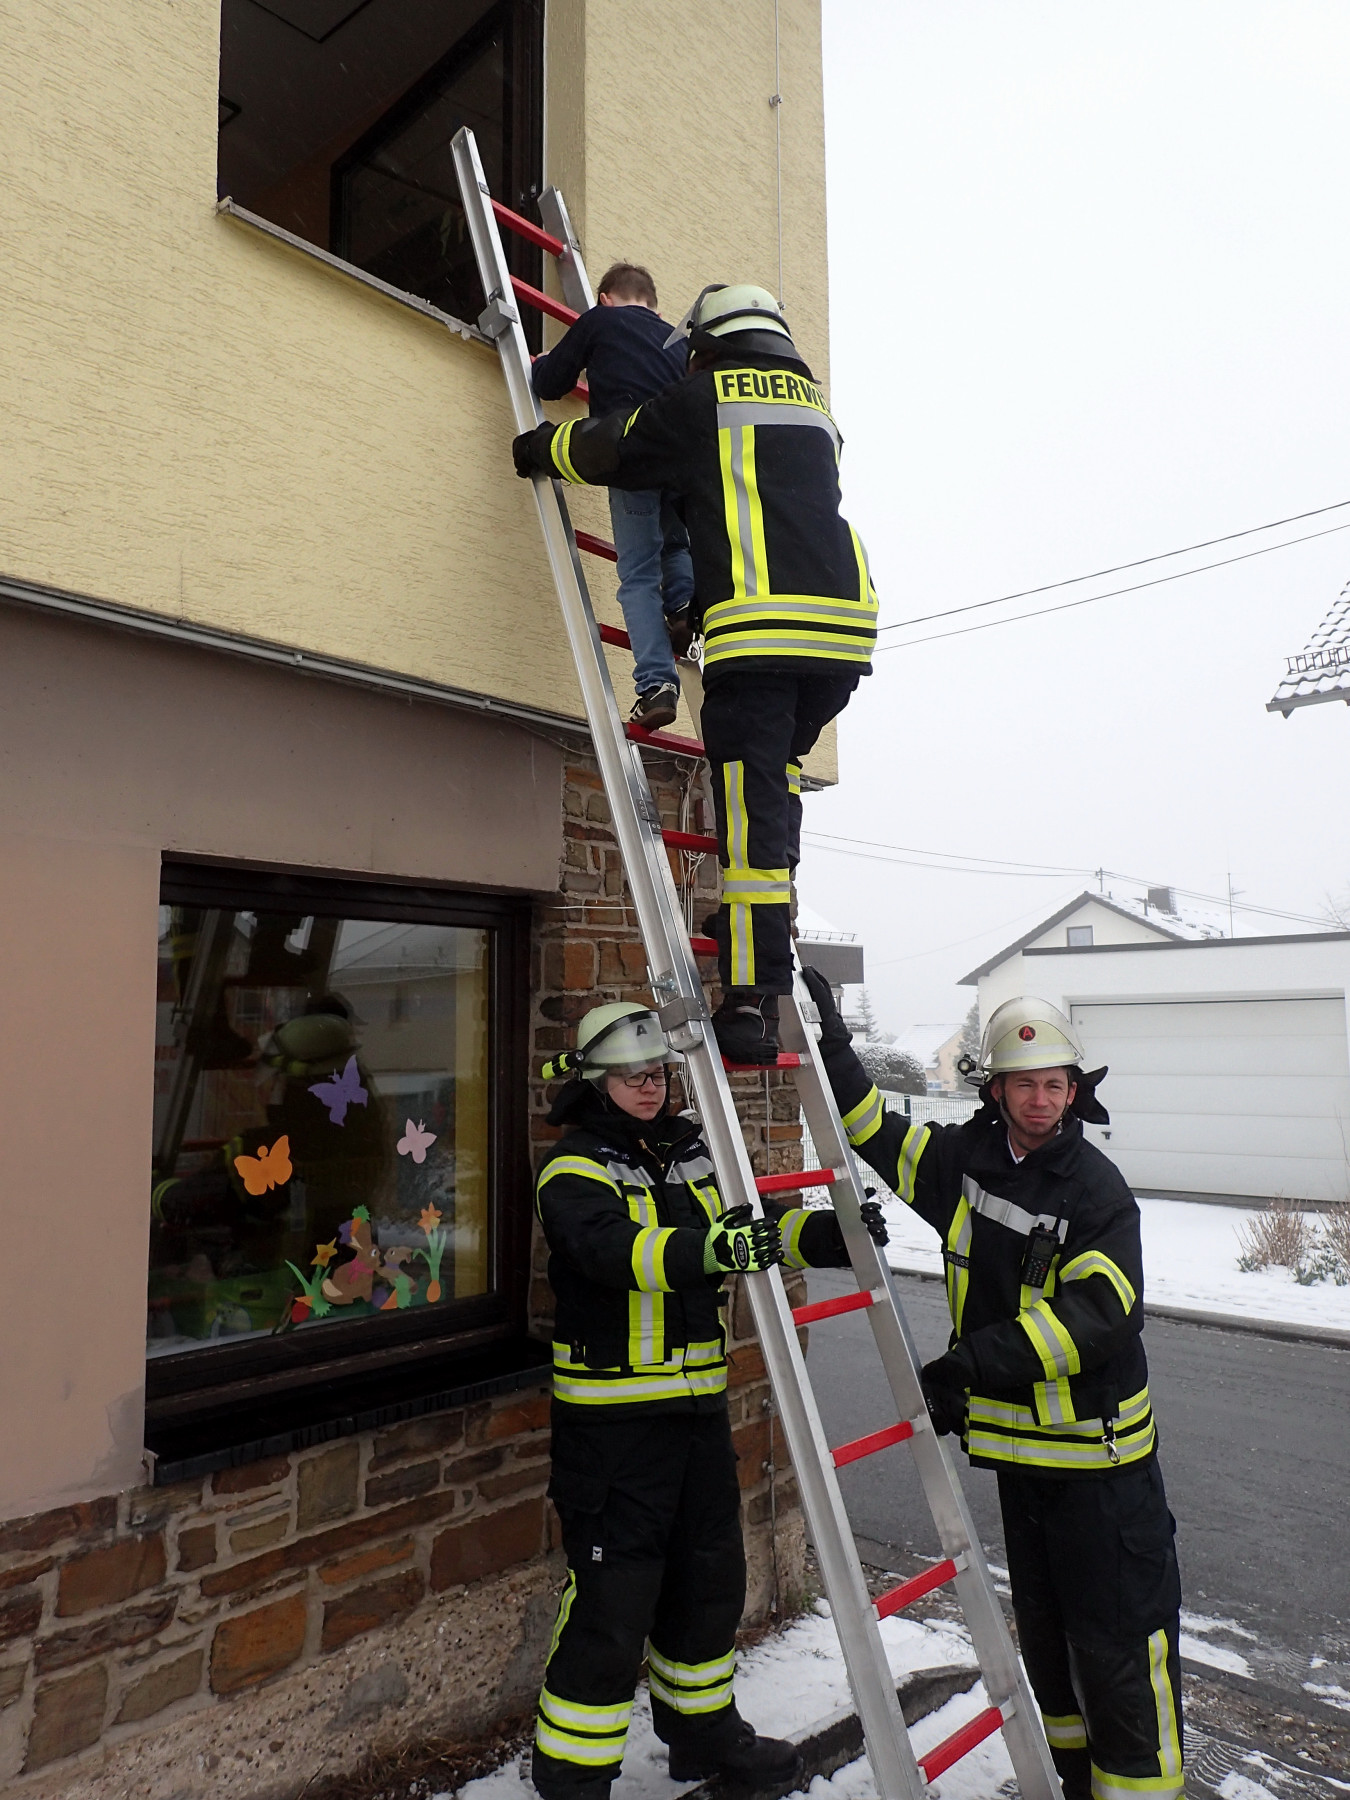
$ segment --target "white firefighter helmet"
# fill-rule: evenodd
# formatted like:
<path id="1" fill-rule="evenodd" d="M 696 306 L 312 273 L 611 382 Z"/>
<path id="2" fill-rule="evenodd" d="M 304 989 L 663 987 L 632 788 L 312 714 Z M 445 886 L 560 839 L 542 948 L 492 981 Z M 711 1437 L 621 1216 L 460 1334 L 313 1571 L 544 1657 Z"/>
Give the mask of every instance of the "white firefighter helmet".
<path id="1" fill-rule="evenodd" d="M 1084 1052 L 1072 1022 L 1054 1005 L 1034 997 L 1018 997 L 1002 1003 L 991 1016 L 982 1035 L 979 1064 L 987 1076 L 1018 1071 L 1082 1065 Z"/>
<path id="2" fill-rule="evenodd" d="M 610 1074 L 632 1074 L 658 1063 L 670 1063 L 680 1059 L 670 1047 L 655 1011 L 636 1003 L 614 1002 L 590 1009 L 578 1025 L 576 1051 L 564 1054 L 545 1065 L 543 1073 L 546 1080 L 562 1074 L 577 1075 L 599 1084 Z"/>
<path id="3" fill-rule="evenodd" d="M 685 337 L 720 337 L 751 331 L 775 333 L 791 343 L 790 331 L 777 302 L 769 291 L 755 284 L 741 283 L 732 285 L 711 284 L 703 289 L 666 340 L 667 348 Z"/>

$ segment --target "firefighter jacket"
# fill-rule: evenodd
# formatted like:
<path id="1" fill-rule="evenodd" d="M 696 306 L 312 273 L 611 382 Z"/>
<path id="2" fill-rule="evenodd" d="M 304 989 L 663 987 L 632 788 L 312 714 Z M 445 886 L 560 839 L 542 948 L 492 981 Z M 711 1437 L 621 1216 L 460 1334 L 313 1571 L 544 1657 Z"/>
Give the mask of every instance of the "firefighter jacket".
<path id="1" fill-rule="evenodd" d="M 550 1116 L 569 1118 L 573 1127 L 547 1155 L 536 1182 L 536 1204 L 550 1252 L 548 1275 L 557 1301 L 554 1350 L 554 1403 L 606 1417 L 673 1411 L 724 1410 L 726 1381 L 723 1275 L 704 1273 L 703 1258 L 708 1231 L 725 1210 L 698 1119 L 691 1112 L 641 1122 L 608 1107 L 590 1083 L 573 1081 Z M 846 1266 L 847 1257 L 834 1212 L 765 1205 L 778 1222 L 787 1267 Z"/>
<path id="2" fill-rule="evenodd" d="M 920 1124 L 884 1109 L 879 1095 L 847 1042 L 821 1048 L 850 1142 L 900 1198 L 941 1234 L 953 1345 L 970 1374 L 964 1446 L 975 1464 L 1050 1474 L 1099 1473 L 1142 1461 L 1157 1447 L 1142 1344 L 1143 1278 L 1139 1212 L 1133 1196 L 1116 1166 L 1084 1138 L 1082 1123 L 1070 1113 L 1056 1138 L 1017 1164 L 1010 1151 L 1006 1124 L 991 1105 L 961 1125 Z M 1040 1225 L 1059 1239 L 1043 1286 L 1028 1286 L 1024 1279 L 1029 1234 Z"/>
<path id="3" fill-rule="evenodd" d="M 762 354 L 744 354 L 693 374 L 632 412 L 544 427 L 523 439 L 532 467 L 575 483 L 608 485 L 628 490 L 667 489 L 680 496 L 688 533 L 705 648 L 705 674 L 754 663 L 797 673 L 868 672 L 876 635 L 877 601 L 861 540 L 840 513 L 839 434 L 819 389 L 799 361 Z"/>

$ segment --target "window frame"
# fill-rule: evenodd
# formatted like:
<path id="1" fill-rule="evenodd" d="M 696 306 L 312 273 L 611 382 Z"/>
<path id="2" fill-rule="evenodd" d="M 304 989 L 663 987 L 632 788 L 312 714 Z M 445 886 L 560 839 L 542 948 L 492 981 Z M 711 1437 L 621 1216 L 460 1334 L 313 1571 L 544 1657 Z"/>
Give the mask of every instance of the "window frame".
<path id="1" fill-rule="evenodd" d="M 1077 949 L 1094 947 L 1094 927 L 1090 924 L 1066 927 L 1066 948 Z"/>
<path id="2" fill-rule="evenodd" d="M 494 1345 L 520 1344 L 526 1332 L 532 1192 L 527 1145 L 530 903 L 522 897 L 431 885 L 293 872 L 223 860 L 164 858 L 159 904 L 305 913 L 487 929 L 489 936 L 489 1217 L 491 1224 L 491 1291 L 440 1307 L 332 1323 L 282 1336 L 216 1344 L 146 1359 L 146 1432 L 159 1425 L 176 1427 L 220 1408 L 235 1411 L 246 1397 L 261 1400 L 303 1394 L 324 1383 L 436 1361 L 437 1365 L 477 1357 Z"/>

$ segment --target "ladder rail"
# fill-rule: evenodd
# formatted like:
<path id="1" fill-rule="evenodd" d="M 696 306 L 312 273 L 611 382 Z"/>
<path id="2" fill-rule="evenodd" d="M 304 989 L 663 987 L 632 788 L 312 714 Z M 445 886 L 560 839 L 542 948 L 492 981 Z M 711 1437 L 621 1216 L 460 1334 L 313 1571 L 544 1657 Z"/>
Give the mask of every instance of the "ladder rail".
<path id="1" fill-rule="evenodd" d="M 828 1158 L 837 1173 L 828 1190 L 859 1286 L 885 1296 L 887 1304 L 875 1303 L 865 1309 L 899 1416 L 916 1422 L 911 1450 L 944 1556 L 957 1562 L 953 1585 L 974 1644 L 991 1704 L 1005 1707 L 1003 1734 L 1025 1800 L 1048 1795 L 1058 1800 L 1060 1785 L 1033 1696 L 1014 1647 L 950 1450 L 930 1426 L 919 1373 L 922 1363 L 883 1248 L 875 1244 L 862 1223 L 859 1204 L 864 1195 L 856 1159 L 839 1115 L 806 1007 L 815 1012 L 798 977 L 792 1005 L 780 1007 L 784 1043 L 802 1056 L 796 1082 L 808 1128 L 822 1163 Z"/>
<path id="2" fill-rule="evenodd" d="M 835 1178 L 831 1193 L 856 1279 L 874 1298 L 867 1308 L 900 1420 L 861 1442 L 877 1446 L 910 1438 L 943 1547 L 954 1560 L 956 1584 L 992 1702 L 976 1737 L 968 1726 L 919 1763 L 910 1742 L 838 1484 L 835 1456 L 825 1435 L 779 1270 L 745 1277 L 755 1325 L 822 1574 L 881 1800 L 921 1800 L 942 1756 L 944 1767 L 1001 1722 L 1024 1800 L 1060 1800 L 1060 1788 L 947 1450 L 933 1432 L 919 1382 L 917 1354 L 886 1261 L 862 1224 L 857 1170 L 798 993 L 783 1009 L 802 1103 L 814 1142 Z M 560 482 L 535 474 L 531 484 L 588 722 L 646 952 L 658 1013 L 674 1047 L 683 1052 L 726 1204 L 763 1210 L 723 1064 L 711 1030 L 703 990 L 640 749 L 622 724 Z M 541 422 L 516 297 L 525 291 L 510 275 L 498 230 L 498 211 L 486 182 L 471 129 L 456 132 L 451 151 L 487 303 L 478 324 L 496 343 L 518 432 Z M 539 202 L 568 302 L 577 312 L 594 303 L 585 267 L 562 195 L 550 188 Z"/>
<path id="3" fill-rule="evenodd" d="M 652 979 L 672 1041 L 686 1056 L 712 1157 L 726 1202 L 763 1212 L 726 1075 L 709 1026 L 705 1001 L 637 746 L 624 734 L 559 483 L 537 475 L 532 483 L 548 555 L 619 844 L 650 964 Z M 746 1279 L 755 1326 L 820 1561 L 874 1774 L 883 1800 L 919 1800 L 925 1784 L 912 1750 L 880 1636 L 862 1623 L 870 1606 L 825 1434 L 806 1376 L 805 1365 L 781 1278 L 776 1269 Z M 497 345 L 518 430 L 529 430 L 541 420 L 529 378 L 530 363 L 488 190 L 471 131 L 462 127 L 452 145 L 465 211 L 489 303 L 480 322 Z"/>

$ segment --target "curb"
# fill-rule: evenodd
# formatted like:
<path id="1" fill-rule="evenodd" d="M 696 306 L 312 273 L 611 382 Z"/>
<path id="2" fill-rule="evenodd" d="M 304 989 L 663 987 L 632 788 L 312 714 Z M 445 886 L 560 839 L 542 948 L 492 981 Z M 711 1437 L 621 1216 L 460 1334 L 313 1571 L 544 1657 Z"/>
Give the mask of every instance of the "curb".
<path id="1" fill-rule="evenodd" d="M 1145 1302 L 1145 1316 L 1209 1328 L 1240 1332 L 1288 1342 L 1303 1342 L 1350 1349 L 1350 1330 L 1238 1315 Z M 942 1282 L 943 1276 L 927 1270 L 891 1267 L 892 1276 L 931 1282 Z"/>

